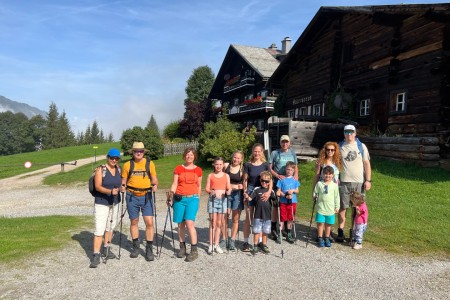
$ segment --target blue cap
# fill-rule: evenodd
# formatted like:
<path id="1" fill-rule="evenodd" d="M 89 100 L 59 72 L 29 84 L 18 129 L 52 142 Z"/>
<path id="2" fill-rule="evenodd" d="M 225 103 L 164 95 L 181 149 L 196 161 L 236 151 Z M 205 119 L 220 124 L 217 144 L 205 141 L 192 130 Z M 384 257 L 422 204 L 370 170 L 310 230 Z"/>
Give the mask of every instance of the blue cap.
<path id="1" fill-rule="evenodd" d="M 115 148 L 112 148 L 108 151 L 107 156 L 110 157 L 119 157 L 120 159 L 120 152 L 119 150 Z"/>

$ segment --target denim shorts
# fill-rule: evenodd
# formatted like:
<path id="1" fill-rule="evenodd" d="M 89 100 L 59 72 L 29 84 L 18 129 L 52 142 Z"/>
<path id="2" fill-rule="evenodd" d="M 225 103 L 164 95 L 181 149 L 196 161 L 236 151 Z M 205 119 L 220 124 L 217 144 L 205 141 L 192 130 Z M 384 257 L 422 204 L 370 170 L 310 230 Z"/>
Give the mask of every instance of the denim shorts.
<path id="1" fill-rule="evenodd" d="M 247 188 L 247 192 L 248 196 L 252 196 L 251 195 L 254 189 L 254 186 L 250 185 L 248 185 Z M 248 202 L 248 206 L 250 207 L 255 206 L 255 201 L 251 200 L 249 201 Z"/>
<path id="2" fill-rule="evenodd" d="M 189 197 L 183 196 L 182 195 L 181 200 L 173 202 L 173 221 L 176 223 L 181 223 L 187 220 L 195 221 L 199 206 L 199 195 L 194 195 Z"/>
<path id="3" fill-rule="evenodd" d="M 227 207 L 227 199 L 226 197 L 220 198 L 218 198 L 214 196 L 210 196 L 208 199 L 207 212 L 210 213 L 222 213 L 222 214 L 226 213 Z"/>
<path id="4" fill-rule="evenodd" d="M 241 212 L 244 208 L 243 197 L 243 191 L 241 190 L 233 190 L 229 196 L 228 195 L 227 207 L 228 209 L 235 210 L 241 210 Z"/>
<path id="5" fill-rule="evenodd" d="M 262 232 L 266 234 L 269 234 L 271 231 L 271 220 L 254 219 L 253 224 L 253 233 L 257 234 Z"/>
<path id="6" fill-rule="evenodd" d="M 330 225 L 334 225 L 335 221 L 335 214 L 333 214 L 329 216 L 325 216 L 319 213 L 316 213 L 316 223 L 325 223 Z"/>
<path id="7" fill-rule="evenodd" d="M 131 220 L 135 219 L 139 217 L 139 211 L 142 211 L 142 216 L 153 216 L 154 213 L 153 210 L 152 193 L 150 192 L 143 196 L 136 196 L 132 193 L 128 192 L 126 194 L 126 200 L 128 212 L 130 220 Z"/>

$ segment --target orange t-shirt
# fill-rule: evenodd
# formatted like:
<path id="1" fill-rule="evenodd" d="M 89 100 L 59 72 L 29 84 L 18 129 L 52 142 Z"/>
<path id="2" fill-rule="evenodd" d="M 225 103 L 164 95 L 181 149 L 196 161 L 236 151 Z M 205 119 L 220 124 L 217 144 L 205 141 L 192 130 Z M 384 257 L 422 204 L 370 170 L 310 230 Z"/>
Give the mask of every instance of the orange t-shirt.
<path id="1" fill-rule="evenodd" d="M 183 195 L 190 195 L 199 193 L 199 178 L 202 177 L 202 169 L 196 166 L 194 169 L 187 169 L 182 165 L 180 165 L 175 168 L 174 173 L 176 175 L 178 175 L 178 181 L 177 185 L 176 194 Z"/>

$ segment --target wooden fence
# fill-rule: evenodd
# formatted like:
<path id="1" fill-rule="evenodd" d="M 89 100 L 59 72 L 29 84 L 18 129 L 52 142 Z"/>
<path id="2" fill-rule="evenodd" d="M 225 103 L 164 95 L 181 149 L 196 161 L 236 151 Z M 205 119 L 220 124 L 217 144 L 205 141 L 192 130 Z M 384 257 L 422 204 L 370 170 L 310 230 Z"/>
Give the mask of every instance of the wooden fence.
<path id="1" fill-rule="evenodd" d="M 173 155 L 182 154 L 187 147 L 193 147 L 196 149 L 198 149 L 198 142 L 192 142 L 188 143 L 184 143 L 168 144 L 164 144 L 164 157 Z"/>

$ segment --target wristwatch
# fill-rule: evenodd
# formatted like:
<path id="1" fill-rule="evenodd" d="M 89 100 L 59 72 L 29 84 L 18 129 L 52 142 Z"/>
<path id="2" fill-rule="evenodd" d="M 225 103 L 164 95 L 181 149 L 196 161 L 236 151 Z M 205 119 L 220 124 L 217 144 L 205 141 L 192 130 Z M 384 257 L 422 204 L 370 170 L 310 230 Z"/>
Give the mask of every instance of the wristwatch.
<path id="1" fill-rule="evenodd" d="M 366 180 L 366 181 L 371 183 L 373 181 L 371 180 Z"/>

